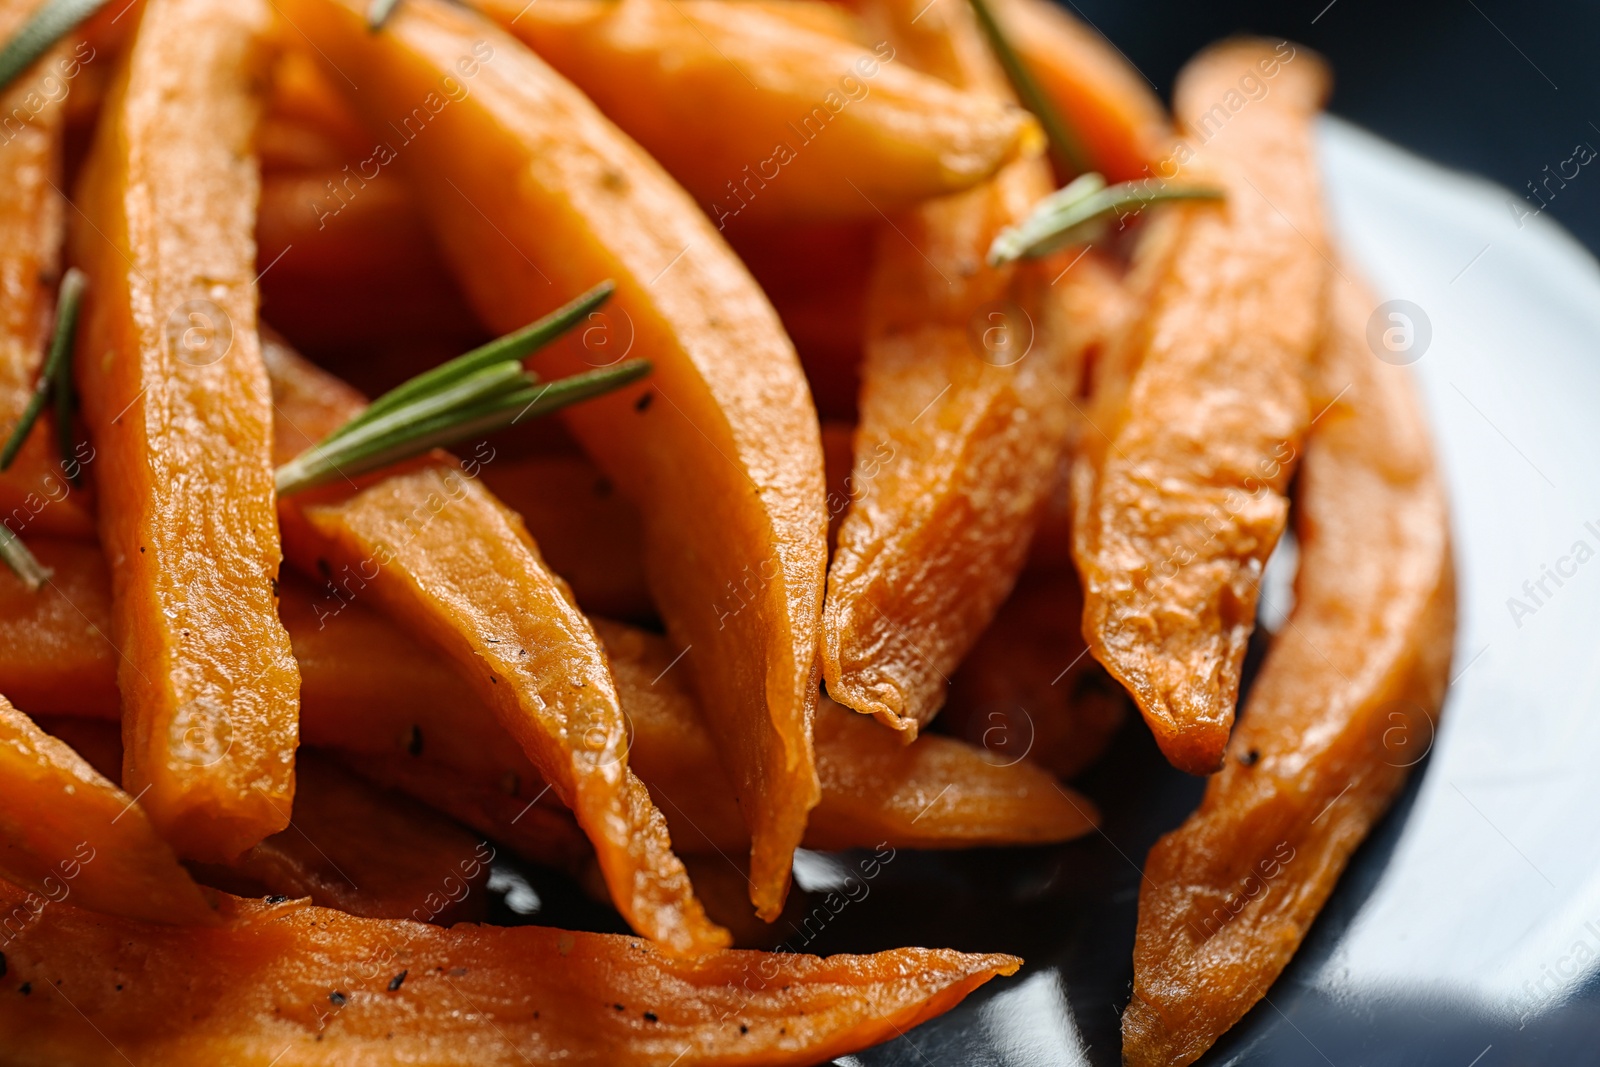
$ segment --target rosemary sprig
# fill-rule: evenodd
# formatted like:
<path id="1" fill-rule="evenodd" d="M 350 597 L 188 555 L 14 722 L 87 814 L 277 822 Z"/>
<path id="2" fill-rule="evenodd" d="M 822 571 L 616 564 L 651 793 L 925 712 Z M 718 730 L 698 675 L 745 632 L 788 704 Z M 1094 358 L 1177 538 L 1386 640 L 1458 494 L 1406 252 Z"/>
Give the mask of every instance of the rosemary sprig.
<path id="1" fill-rule="evenodd" d="M 1148 180 L 1122 183 L 1108 187 L 1100 174 L 1091 172 L 1083 175 L 1039 202 L 1022 222 L 1001 232 L 993 241 L 988 253 L 989 264 L 997 266 L 1019 259 L 1042 257 L 1069 245 L 1092 241 L 1102 234 L 1109 219 L 1132 207 L 1136 213 L 1152 203 L 1186 200 L 1219 200 L 1225 196 L 1222 190 L 1207 186 L 1172 186 Z"/>
<path id="2" fill-rule="evenodd" d="M 565 305 L 526 327 L 497 339 L 409 380 L 373 401 L 357 421 L 370 420 L 392 409 L 435 392 L 479 370 L 508 361 L 520 361 L 566 332 L 607 301 L 616 289 L 609 279 L 590 289 Z M 339 433 L 352 429 L 348 424 Z"/>
<path id="3" fill-rule="evenodd" d="M 4 89 L 66 34 L 102 7 L 108 0 L 48 0 L 0 50 L 0 89 Z"/>
<path id="4" fill-rule="evenodd" d="M 276 472 L 277 494 L 284 496 L 343 478 L 352 478 L 476 435 L 492 432 L 617 389 L 643 377 L 651 368 L 647 361 L 635 360 L 545 383 L 521 364 L 524 357 L 574 326 L 609 297 L 614 288 L 608 281 L 539 321 L 414 378 L 378 398 L 359 415 Z"/>
<path id="5" fill-rule="evenodd" d="M 38 383 L 16 426 L 0 451 L 0 472 L 8 469 L 40 416 L 51 393 L 55 396 L 59 439 L 65 472 L 75 486 L 79 484 L 77 461 L 73 455 L 70 419 L 72 407 L 72 394 L 70 360 L 74 346 L 81 302 L 87 283 L 86 275 L 72 267 L 62 278 L 50 348 Z M 0 558 L 35 592 L 48 578 L 50 573 L 32 554 L 14 532 L 0 524 Z"/>
<path id="6" fill-rule="evenodd" d="M 62 447 L 62 458 L 68 464 L 72 463 L 70 417 L 71 403 L 70 360 L 75 340 L 80 308 L 87 281 L 86 276 L 76 268 L 69 268 L 60 282 L 55 323 L 50 346 L 40 378 L 16 426 L 0 451 L 0 472 L 10 467 L 41 414 L 52 393 L 57 400 L 58 431 Z M 63 397 L 66 405 L 66 418 L 62 414 Z"/>
<path id="7" fill-rule="evenodd" d="M 1051 153 L 1059 167 L 1066 173 L 1080 175 L 1090 172 L 1094 166 L 1081 141 L 1050 100 L 1009 40 L 988 0 L 969 0 L 990 45 L 1022 103 L 1038 120 L 1046 135 Z"/>
<path id="8" fill-rule="evenodd" d="M 380 30 L 391 16 L 399 5 L 400 0 L 372 0 L 368 6 L 367 17 L 368 27 L 371 32 L 376 32 Z"/>

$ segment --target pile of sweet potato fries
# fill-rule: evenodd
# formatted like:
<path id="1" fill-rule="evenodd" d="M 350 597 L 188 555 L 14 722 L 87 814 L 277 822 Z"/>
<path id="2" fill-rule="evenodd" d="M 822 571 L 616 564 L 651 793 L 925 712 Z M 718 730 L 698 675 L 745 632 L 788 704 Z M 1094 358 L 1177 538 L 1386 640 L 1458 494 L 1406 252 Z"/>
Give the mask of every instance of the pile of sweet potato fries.
<path id="1" fill-rule="evenodd" d="M 859 850 L 862 871 L 896 850 L 1059 843 L 1094 831 L 1096 807 L 1062 782 L 1097 761 L 1121 723 L 1127 690 L 1172 765 L 1210 778 L 1199 810 L 1152 849 L 1144 868 L 1123 1054 L 1127 1064 L 1190 1064 L 1259 999 L 1288 962 L 1355 849 L 1398 790 L 1443 699 L 1455 621 L 1447 505 L 1408 372 L 1375 359 L 1364 338 L 1373 303 L 1326 233 L 1313 140 L 1329 81 L 1319 58 L 1287 42 L 1236 39 L 1205 50 L 1181 74 L 1170 115 L 1113 47 L 1045 0 L 0 0 L 0 430 L 12 443 L 0 480 L 0 854 L 0 1064 L 810 1064 L 895 1037 L 1023 961 L 923 947 L 832 958 L 748 949 L 784 911 L 796 848 Z M 482 925 L 491 874 L 510 854 L 570 874 L 639 936 Z M 1263 570 L 1292 518 L 1300 552 L 1294 604 L 1234 722 Z M 1135 190 L 1056 243 L 1009 254 L 1050 194 L 1114 197 L 1093 175 Z M 499 334 L 459 364 L 411 377 Z"/>

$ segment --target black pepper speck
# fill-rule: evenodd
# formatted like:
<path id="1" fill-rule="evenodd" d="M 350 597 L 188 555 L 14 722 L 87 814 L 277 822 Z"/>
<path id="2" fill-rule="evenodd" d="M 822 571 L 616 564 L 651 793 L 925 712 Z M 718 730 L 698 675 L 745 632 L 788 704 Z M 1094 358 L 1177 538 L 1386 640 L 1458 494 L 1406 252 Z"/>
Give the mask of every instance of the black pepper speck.
<path id="1" fill-rule="evenodd" d="M 286 902 L 289 898 L 284 895 L 271 895 L 265 898 L 265 903 L 272 905 L 278 905 Z"/>
<path id="2" fill-rule="evenodd" d="M 338 991 L 334 991 L 329 994 L 329 1001 L 336 1007 L 344 1007 L 348 1002 L 348 997 L 343 993 Z"/>
<path id="3" fill-rule="evenodd" d="M 393 992 L 398 991 L 401 987 L 408 975 L 408 970 L 404 970 L 391 979 L 388 985 L 388 991 Z"/>
<path id="4" fill-rule="evenodd" d="M 1252 748 L 1240 756 L 1239 760 L 1242 765 L 1248 767 L 1254 766 L 1260 759 L 1260 752 L 1256 749 Z"/>
<path id="5" fill-rule="evenodd" d="M 24 982 L 19 988 L 19 993 L 25 996 L 30 995 L 32 991 L 31 984 L 30 982 Z"/>
<path id="6" fill-rule="evenodd" d="M 643 1014 L 643 1018 L 647 1021 L 653 1023 L 658 1022 L 658 1016 L 652 1011 L 645 1011 Z"/>
<path id="7" fill-rule="evenodd" d="M 638 399 L 634 405 L 636 412 L 643 413 L 650 407 L 653 400 L 653 391 L 645 391 Z"/>

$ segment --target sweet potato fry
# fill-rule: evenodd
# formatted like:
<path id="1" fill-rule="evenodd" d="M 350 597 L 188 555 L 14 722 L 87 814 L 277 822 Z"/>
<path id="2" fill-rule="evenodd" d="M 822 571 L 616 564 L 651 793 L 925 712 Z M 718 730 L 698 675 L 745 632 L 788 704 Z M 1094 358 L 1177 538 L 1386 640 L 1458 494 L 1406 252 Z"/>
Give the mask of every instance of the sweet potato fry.
<path id="1" fill-rule="evenodd" d="M 0 95 L 0 116 L 6 117 L 0 143 L 0 291 L 6 295 L 0 303 L 0 442 L 10 437 L 29 401 L 45 359 L 61 254 L 64 204 L 59 190 L 64 117 L 60 99 L 63 65 L 77 63 L 72 47 L 63 45 L 51 50 Z M 73 488 L 69 478 L 93 452 L 68 458 L 60 455 L 53 419 L 48 413 L 38 421 L 9 468 L 0 473 L 0 521 L 15 534 L 92 536 L 93 521 L 88 492 Z M 0 40 L 9 40 L 38 4 L 13 2 L 0 9 Z M 47 78 L 54 91 L 47 94 L 42 84 Z"/>
<path id="2" fill-rule="evenodd" d="M 359 601 L 347 603 L 290 575 L 283 583 L 282 610 L 302 672 L 302 730 L 305 743 L 361 757 L 354 763 L 365 776 L 418 798 L 513 848 L 570 871 L 588 850 L 562 814 L 540 802 L 545 781 L 468 684 L 450 666 Z M 1061 793 L 1049 776 L 1029 762 L 1013 763 L 1009 752 L 931 735 L 909 746 L 829 701 L 818 709 L 818 765 L 823 794 L 804 844 L 816 848 L 870 847 L 886 839 L 896 848 L 950 848 L 1068 840 L 1087 829 L 1091 803 L 1074 793 Z M 672 644 L 626 624 L 592 620 L 605 647 L 632 736 L 628 762 L 656 797 L 679 851 L 740 850 L 750 841 L 709 731 L 690 693 Z M 91 546 L 43 543 L 37 551 L 77 607 L 53 590 L 28 595 L 14 576 L 0 573 L 0 688 L 25 684 L 42 710 L 53 714 L 104 717 L 114 705 L 115 650 L 96 634 L 109 615 L 104 564 Z M 97 705 L 75 695 L 75 688 L 112 695 Z M 32 634 L 27 645 L 10 645 L 13 635 Z"/>
<path id="3" fill-rule="evenodd" d="M 616 906 L 635 929 L 682 952 L 726 944 L 726 934 L 706 920 L 645 787 L 627 766 L 625 719 L 600 644 L 561 580 L 548 570 L 522 523 L 456 462 L 437 456 L 401 467 L 355 488 L 341 487 L 292 496 L 279 501 L 287 551 L 301 571 L 326 577 L 334 613 L 355 597 L 367 595 L 457 664 L 477 696 L 522 749 L 591 837 Z M 309 365 L 273 339 L 264 348 L 279 413 L 277 451 L 284 462 L 350 419 L 363 402 L 344 384 Z"/>
<path id="4" fill-rule="evenodd" d="M 1125 1063 L 1136 1066 L 1190 1064 L 1257 1002 L 1289 961 L 1355 850 L 1430 745 L 1449 674 L 1455 605 L 1446 498 L 1408 372 L 1374 360 L 1364 338 L 1372 301 L 1356 284 L 1339 281 L 1333 294 L 1332 335 L 1322 362 L 1322 399 L 1332 404 L 1312 428 L 1299 478 L 1296 519 L 1301 554 L 1292 624 L 1279 632 L 1251 693 L 1222 771 L 1210 780 L 1199 810 L 1150 851 L 1142 884 L 1134 962 L 1134 997 L 1123 1018 Z"/>
<path id="5" fill-rule="evenodd" d="M 485 912 L 484 890 L 495 849 L 448 818 L 407 797 L 368 784 L 324 755 L 302 749 L 297 760 L 298 785 L 292 826 L 254 847 L 225 868 L 201 867 L 196 872 L 205 883 L 236 893 L 308 898 L 320 906 L 370 918 L 411 919 L 442 924 L 481 919 Z"/>
<path id="6" fill-rule="evenodd" d="M 29 546 L 42 565 L 54 571 L 51 584 L 33 593 L 11 570 L 0 566 L 0 692 L 39 714 L 106 717 L 120 709 L 116 677 L 121 657 L 111 639 L 111 579 L 101 551 L 92 543 L 53 542 L 37 538 Z"/>
<path id="7" fill-rule="evenodd" d="M 1044 0 L 1000 0 L 994 5 L 1010 40 L 1047 96 L 1082 143 L 1092 166 L 1111 182 L 1130 181 L 1149 176 L 1153 165 L 1169 150 L 1173 132 L 1162 105 L 1148 82 L 1116 48 L 1096 31 L 1078 20 L 1064 6 Z"/>
<path id="8" fill-rule="evenodd" d="M 0 923 L 0 947 L 9 950 L 16 935 L 43 911 L 69 900 L 83 908 L 153 923 L 205 924 L 217 921 L 205 895 L 185 871 L 135 801 L 61 741 L 51 737 L 0 696 L 0 790 L 6 799 L 0 817 L 0 875 L 28 891 L 6 886 L 8 906 Z"/>
<path id="9" fill-rule="evenodd" d="M 310 899 L 318 905 L 373 918 L 408 918 L 445 924 L 482 919 L 485 900 L 482 891 L 493 855 L 492 847 L 447 818 L 410 798 L 369 785 L 328 757 L 302 748 L 297 754 L 297 786 L 292 826 L 258 844 L 228 865 L 190 863 L 190 870 L 209 886 L 241 895 L 277 895 Z M 107 779 L 121 772 L 122 744 L 114 713 L 104 719 L 49 717 L 38 720 L 39 727 L 68 746 Z"/>
<path id="10" fill-rule="evenodd" d="M 607 312 L 611 342 L 602 355 L 582 344 L 608 329 L 599 323 L 541 358 L 541 368 L 582 369 L 585 358 L 611 360 L 625 335 L 655 366 L 648 381 L 564 412 L 567 425 L 644 515 L 651 589 L 669 629 L 689 654 L 689 667 L 753 834 L 752 891 L 759 913 L 775 915 L 788 884 L 792 853 L 818 793 L 808 727 L 817 696 L 816 652 L 826 548 L 822 463 L 815 415 L 798 362 L 771 308 L 707 220 L 651 159 L 539 59 L 479 16 L 435 0 L 407 0 L 380 34 L 368 31 L 361 0 L 281 0 L 280 5 L 329 58 L 363 86 L 353 97 L 372 128 L 385 131 L 395 109 L 434 104 L 413 115 L 426 129 L 393 149 L 424 199 L 436 234 L 480 316 L 494 329 L 515 329 L 606 277 L 618 286 Z"/>
<path id="11" fill-rule="evenodd" d="M 1085 590 L 1084 633 L 1094 654 L 1134 695 L 1164 754 L 1178 768 L 1201 775 L 1219 768 L 1234 714 L 1242 658 L 1254 623 L 1260 573 L 1287 521 L 1286 491 L 1310 416 L 1305 378 L 1320 338 L 1326 261 L 1312 127 L 1327 90 L 1327 71 L 1317 56 L 1289 44 L 1240 39 L 1215 46 L 1192 61 L 1179 80 L 1176 111 L 1186 140 L 1172 159 L 1185 176 L 1203 175 L 1227 191 L 1225 204 L 1170 208 L 1149 230 L 1138 272 L 1145 288 L 1138 324 L 1111 347 L 1097 374 L 1089 431 L 1073 467 L 1074 551 Z M 1258 99 L 1247 100 L 1239 87 L 1259 89 Z"/>
<path id="12" fill-rule="evenodd" d="M 466 772 L 426 756 L 416 757 L 402 750 L 375 754 L 359 749 L 334 754 L 347 766 L 375 784 L 417 799 L 528 859 L 593 883 L 596 895 L 613 900 L 596 865 L 594 848 L 567 809 L 547 800 L 541 777 L 513 746 L 495 763 L 510 763 L 518 769 L 503 772 L 499 779 Z M 510 741 L 497 729 L 493 740 L 504 745 Z M 534 784 L 531 790 L 522 787 L 516 777 Z M 358 742 L 363 748 L 372 745 L 369 737 Z"/>
<path id="13" fill-rule="evenodd" d="M 761 6 L 715 0 L 638 0 L 624 5 L 601 0 L 547 0 L 531 8 L 515 0 L 473 0 L 573 82 L 690 191 L 722 230 L 760 219 L 867 219 L 975 186 L 1016 156 L 1037 151 L 1041 136 L 1031 116 L 992 97 L 962 91 L 909 68 L 886 41 L 869 48 L 779 16 Z"/>
<path id="14" fill-rule="evenodd" d="M 1001 767 L 980 749 L 948 738 L 929 737 L 911 745 L 826 699 L 818 707 L 815 730 L 822 795 L 804 840 L 807 847 L 829 849 L 870 846 L 886 840 L 897 848 L 947 848 L 1069 840 L 1094 826 L 1094 808 L 1086 799 L 1059 789 L 1050 777 L 1028 763 Z M 632 759 L 676 827 L 675 817 L 689 823 L 682 836 L 692 841 L 696 830 L 732 825 L 726 785 L 712 780 L 712 738 L 670 668 L 675 650 L 666 642 L 638 629 L 596 620 L 633 727 Z"/>
<path id="15" fill-rule="evenodd" d="M 827 957 L 729 950 L 683 961 L 635 938 L 530 927 L 439 926 L 361 918 L 296 902 L 273 904 L 228 897 L 221 929 L 184 931 L 102 917 L 66 905 L 48 908 L 7 948 L 8 972 L 0 981 L 0 1025 L 11 1055 L 25 1062 L 125 1065 L 124 1057 L 176 1067 L 224 1062 L 241 1067 L 307 1067 L 336 1057 L 375 1065 L 471 1063 L 488 1067 L 548 1062 L 631 1067 L 677 1062 L 680 1067 L 724 1064 L 803 1065 L 826 1061 L 893 1036 L 947 1010 L 993 976 L 1015 973 L 1016 957 L 912 948 L 864 956 Z M 0 884 L 0 908 L 20 905 L 23 892 Z M 42 991 L 32 997 L 16 995 L 23 983 Z M 44 993 L 58 982 L 71 998 Z"/>
<path id="16" fill-rule="evenodd" d="M 1093 805 L 1029 763 L 992 759 L 981 749 L 950 738 L 929 736 L 910 746 L 853 713 L 824 700 L 816 718 L 818 769 L 824 789 L 804 841 L 808 848 L 838 849 L 886 844 L 906 848 L 948 848 L 1064 841 L 1089 831 L 1097 819 Z M 631 761 L 666 816 L 678 848 L 686 852 L 736 851 L 749 841 L 729 785 L 716 764 L 713 740 L 671 669 L 673 650 L 657 637 L 629 627 L 597 620 L 632 727 Z M 543 792 L 535 773 L 505 755 L 506 748 L 469 726 L 437 747 L 422 743 L 429 770 L 409 773 L 399 745 L 357 760 L 355 766 L 376 779 L 422 796 L 450 795 L 445 809 L 483 834 L 509 842 L 517 832 L 515 821 Z M 383 729 L 370 728 L 344 740 L 370 752 L 373 738 L 405 737 L 404 728 L 390 718 Z M 570 854 L 541 827 L 531 846 L 557 850 L 548 863 L 569 868 Z M 445 724 L 423 720 L 416 738 L 432 739 L 446 732 Z M 371 710 L 386 717 L 397 705 L 390 701 Z M 414 707 L 413 722 L 430 711 Z"/>
<path id="17" fill-rule="evenodd" d="M 126 753 L 123 780 L 182 856 L 224 862 L 285 826 L 292 799 L 299 679 L 288 638 L 277 618 L 275 589 L 281 557 L 274 507 L 270 393 L 258 346 L 252 216 L 259 182 L 249 143 L 259 110 L 257 86 L 270 13 L 261 0 L 150 0 L 105 110 L 81 186 L 72 239 L 73 256 L 90 278 L 75 371 L 94 450 L 101 541 L 111 561 Z"/>
<path id="18" fill-rule="evenodd" d="M 967 194 L 929 203 L 881 232 L 869 297 L 852 506 L 839 530 L 826 599 L 823 662 L 830 696 L 913 737 L 942 706 L 949 675 L 991 619 L 1016 578 L 1066 437 L 1067 398 L 1075 391 L 1086 334 L 1058 312 L 1062 301 L 1032 269 L 986 268 L 984 254 L 997 230 L 1021 217 L 1049 189 L 1049 168 L 1041 158 L 1012 164 L 988 185 Z M 965 6 L 886 1 L 875 6 L 894 27 L 893 38 L 907 60 L 973 89 L 1003 94 L 1004 82 Z M 1069 287 L 1084 284 L 1096 267 L 1087 257 L 1056 284 Z"/>

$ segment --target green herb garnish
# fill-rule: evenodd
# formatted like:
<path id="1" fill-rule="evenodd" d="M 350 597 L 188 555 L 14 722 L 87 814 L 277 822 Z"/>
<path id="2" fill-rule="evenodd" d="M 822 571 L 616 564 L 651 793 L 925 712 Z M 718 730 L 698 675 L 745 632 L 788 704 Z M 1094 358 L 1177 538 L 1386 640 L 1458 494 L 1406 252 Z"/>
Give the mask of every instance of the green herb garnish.
<path id="1" fill-rule="evenodd" d="M 398 7 L 400 0 L 371 0 L 367 13 L 368 29 L 373 32 L 380 30 Z"/>
<path id="2" fill-rule="evenodd" d="M 0 50 L 0 90 L 5 88 L 64 36 L 103 6 L 108 0 L 48 0 Z"/>
<path id="3" fill-rule="evenodd" d="M 16 426 L 0 451 L 0 471 L 8 470 L 40 416 L 49 397 L 55 395 L 59 439 L 63 461 L 62 467 L 74 485 L 79 484 L 77 461 L 74 456 L 70 421 L 72 406 L 71 360 L 82 299 L 87 283 L 86 275 L 72 267 L 63 276 L 57 301 L 56 318 L 49 351 L 38 383 Z M 48 578 L 50 573 L 32 554 L 14 532 L 0 524 L 0 557 L 35 592 Z"/>
<path id="4" fill-rule="evenodd" d="M 58 431 L 62 448 L 62 458 L 68 466 L 73 462 L 70 423 L 72 390 L 70 364 L 82 299 L 88 280 L 78 268 L 71 268 L 64 275 L 60 285 L 55 322 L 50 348 L 39 380 L 16 426 L 0 451 L 0 472 L 9 469 L 53 393 L 57 402 Z M 63 416 L 63 398 L 67 412 Z"/>
<path id="5" fill-rule="evenodd" d="M 573 327 L 610 296 L 615 287 L 607 281 L 542 319 L 405 382 L 379 398 L 354 419 L 277 471 L 276 490 L 281 497 L 342 478 L 352 478 L 473 436 L 494 431 L 609 392 L 638 380 L 652 369 L 647 361 L 635 360 L 545 383 L 521 364 L 525 357 Z"/>
<path id="6" fill-rule="evenodd" d="M 1022 103 L 1038 120 L 1046 135 L 1052 156 L 1064 173 L 1079 175 L 1091 172 L 1093 165 L 1081 141 L 1051 102 L 1007 37 L 988 0 L 969 0 L 990 45 Z"/>
<path id="7" fill-rule="evenodd" d="M 1001 232 L 991 244 L 987 260 L 994 267 L 1019 259 L 1043 257 L 1069 245 L 1092 241 L 1101 236 L 1110 219 L 1132 209 L 1134 214 L 1153 203 L 1183 200 L 1220 200 L 1225 196 L 1221 189 L 1203 186 L 1172 186 L 1151 179 L 1107 186 L 1101 174 L 1088 172 L 1039 202 L 1022 222 Z"/>

